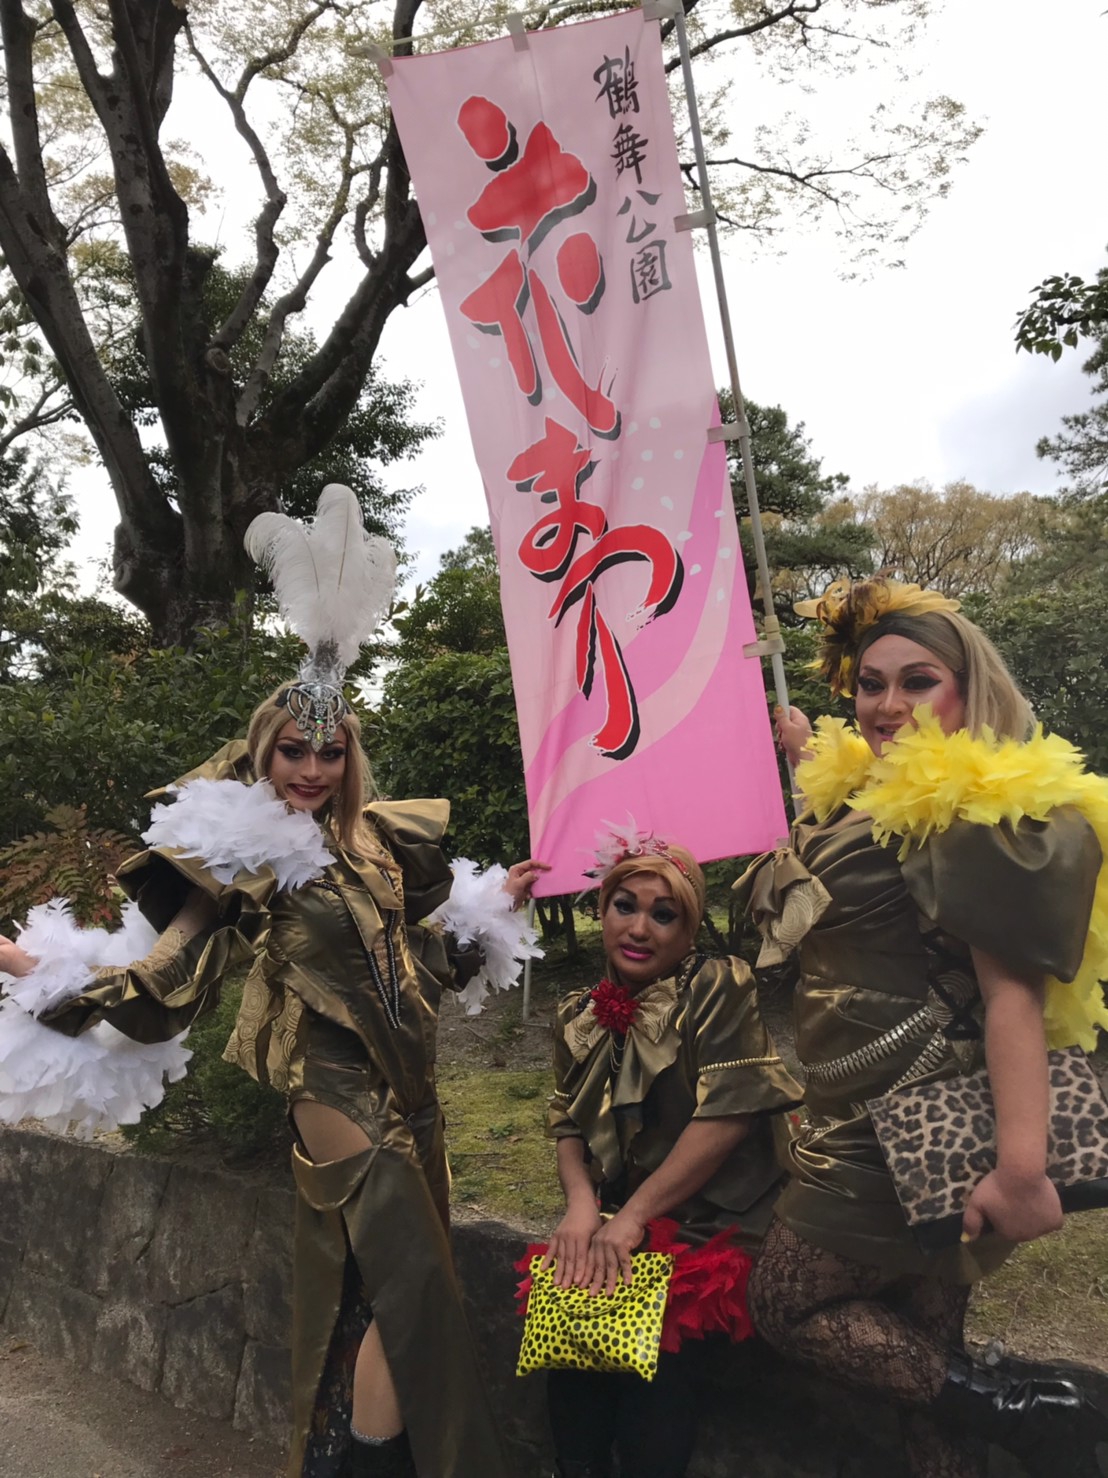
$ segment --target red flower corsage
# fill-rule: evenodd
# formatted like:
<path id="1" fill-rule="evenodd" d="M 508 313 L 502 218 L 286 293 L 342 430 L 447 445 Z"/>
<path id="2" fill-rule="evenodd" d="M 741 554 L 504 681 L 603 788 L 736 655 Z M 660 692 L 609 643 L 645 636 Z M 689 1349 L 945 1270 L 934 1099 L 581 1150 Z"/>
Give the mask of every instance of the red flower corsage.
<path id="1" fill-rule="evenodd" d="M 633 1023 L 639 1010 L 639 1002 L 625 986 L 604 977 L 590 993 L 595 1018 L 603 1029 L 624 1035 Z"/>

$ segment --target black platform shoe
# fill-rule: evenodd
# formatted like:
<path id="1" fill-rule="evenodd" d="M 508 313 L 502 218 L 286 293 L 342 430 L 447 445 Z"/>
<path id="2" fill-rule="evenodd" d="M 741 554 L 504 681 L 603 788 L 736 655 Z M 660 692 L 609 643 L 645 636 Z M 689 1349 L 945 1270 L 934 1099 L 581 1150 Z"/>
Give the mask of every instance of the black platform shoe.
<path id="1" fill-rule="evenodd" d="M 1108 1444 L 1108 1411 L 1078 1384 L 1059 1371 L 1029 1367 L 1022 1371 L 979 1365 L 964 1353 L 955 1354 L 946 1381 L 931 1411 L 937 1421 L 970 1433 L 1014 1452 L 1037 1478 L 1100 1478 L 1108 1471 L 1098 1463 L 1097 1445 Z"/>
<path id="2" fill-rule="evenodd" d="M 407 1433 L 402 1431 L 399 1435 L 380 1443 L 370 1443 L 353 1437 L 348 1450 L 346 1471 L 350 1478 L 417 1478 L 416 1471 L 412 1458 Z"/>

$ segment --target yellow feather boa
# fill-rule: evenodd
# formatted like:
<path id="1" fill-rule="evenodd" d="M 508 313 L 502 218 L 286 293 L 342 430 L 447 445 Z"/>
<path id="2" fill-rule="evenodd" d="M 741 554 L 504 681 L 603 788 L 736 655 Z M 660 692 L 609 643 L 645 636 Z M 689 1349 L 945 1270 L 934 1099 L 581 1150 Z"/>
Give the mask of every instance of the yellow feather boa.
<path id="1" fill-rule="evenodd" d="M 957 820 L 986 825 L 1028 817 L 1039 821 L 1064 804 L 1078 809 L 1095 831 L 1103 854 L 1084 953 L 1077 977 L 1069 984 L 1048 978 L 1044 1013 L 1049 1046 L 1079 1045 L 1090 1051 L 1096 1046 L 1097 1028 L 1108 1029 L 1108 1014 L 1101 982 L 1108 978 L 1108 781 L 1085 770 L 1083 754 L 1061 737 L 1036 731 L 1029 741 L 999 740 L 987 730 L 977 739 L 962 729 L 948 737 L 928 710 L 917 710 L 917 728 L 905 730 L 878 758 L 859 734 L 839 719 L 819 719 L 808 758 L 797 768 L 797 785 L 818 821 L 825 821 L 844 804 L 870 816 L 875 841 L 901 840 L 899 857 Z"/>

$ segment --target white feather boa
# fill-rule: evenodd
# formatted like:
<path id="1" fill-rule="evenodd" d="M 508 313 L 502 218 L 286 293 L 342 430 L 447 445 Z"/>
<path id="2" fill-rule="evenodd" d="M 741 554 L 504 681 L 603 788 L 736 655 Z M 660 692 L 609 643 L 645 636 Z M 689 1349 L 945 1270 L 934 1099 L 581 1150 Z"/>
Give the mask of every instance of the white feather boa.
<path id="1" fill-rule="evenodd" d="M 126 906 L 120 930 L 81 929 L 72 918 L 67 901 L 59 899 L 32 909 L 19 944 L 38 960 L 34 970 L 19 978 L 1 975 L 5 998 L 0 1004 L 0 1122 L 16 1124 L 32 1116 L 60 1133 L 70 1129 L 81 1137 L 137 1121 L 144 1110 L 162 1101 L 167 1081 L 180 1079 L 191 1054 L 183 1045 L 184 1033 L 162 1044 L 136 1043 L 103 1021 L 74 1039 L 39 1023 L 39 1014 L 79 994 L 91 984 L 97 967 L 125 965 L 148 954 L 158 936 L 132 903 Z"/>
<path id="2" fill-rule="evenodd" d="M 19 943 L 38 963 L 22 978 L 0 975 L 0 1123 L 15 1124 L 32 1117 L 61 1132 L 71 1131 L 83 1137 L 135 1121 L 164 1098 L 165 1084 L 183 1077 L 191 1052 L 183 1045 L 187 1032 L 158 1045 L 135 1042 L 104 1022 L 72 1038 L 39 1023 L 38 1016 L 86 990 L 99 967 L 122 967 L 145 958 L 158 937 L 134 904 L 127 904 L 120 930 L 81 929 L 72 918 L 67 900 L 58 899 L 31 910 Z M 172 791 L 173 803 L 155 806 L 144 841 L 201 860 L 218 882 L 229 885 L 239 874 L 270 867 L 280 890 L 294 889 L 319 876 L 332 860 L 319 826 L 308 813 L 288 811 L 267 782 L 195 779 Z M 486 957 L 481 970 L 460 995 L 469 1014 L 477 1014 L 489 993 L 517 984 L 523 959 L 542 955 L 523 914 L 514 913 L 503 887 L 506 871 L 498 865 L 479 875 L 475 864 L 462 858 L 452 864 L 454 882 L 451 897 L 431 918 L 455 935 L 462 947 L 475 942 Z"/>
<path id="3" fill-rule="evenodd" d="M 320 827 L 309 813 L 289 810 L 266 780 L 251 785 L 235 780 L 214 780 L 199 778 L 169 789 L 175 798 L 172 804 L 154 806 L 150 826 L 142 835 L 149 846 L 171 848 L 190 858 L 200 858 L 217 882 L 228 886 L 240 872 L 254 873 L 266 865 L 274 871 L 279 890 L 294 889 L 319 876 L 333 859 L 327 848 Z"/>
<path id="4" fill-rule="evenodd" d="M 454 936 L 461 948 L 476 943 L 484 955 L 483 967 L 458 995 L 469 1015 L 479 1014 L 491 990 L 505 990 L 518 983 L 523 960 L 542 956 L 543 951 L 536 943 L 536 932 L 527 924 L 525 913 L 513 910 L 511 897 L 503 890 L 507 872 L 497 864 L 480 874 L 474 861 L 462 858 L 450 863 L 454 879 L 449 899 L 430 916 L 431 923 L 440 925 Z"/>
<path id="5" fill-rule="evenodd" d="M 63 898 L 31 910 L 19 944 L 38 961 L 31 973 L 17 979 L 0 974 L 5 999 L 0 1004 L 0 1121 L 13 1124 L 32 1117 L 63 1133 L 70 1126 L 81 1137 L 136 1121 L 164 1097 L 165 1083 L 182 1077 L 191 1054 L 183 1045 L 185 1032 L 165 1043 L 146 1044 L 133 1041 L 103 1021 L 74 1039 L 39 1023 L 37 1016 L 86 990 L 99 966 L 125 966 L 146 957 L 158 937 L 133 903 L 125 907 L 123 927 L 116 931 L 78 928 Z M 238 781 L 197 779 L 171 790 L 174 802 L 154 807 L 144 841 L 200 859 L 219 883 L 230 884 L 240 873 L 271 867 L 279 889 L 293 889 L 318 876 L 332 859 L 317 823 L 307 813 L 289 812 L 267 781 L 250 786 Z"/>

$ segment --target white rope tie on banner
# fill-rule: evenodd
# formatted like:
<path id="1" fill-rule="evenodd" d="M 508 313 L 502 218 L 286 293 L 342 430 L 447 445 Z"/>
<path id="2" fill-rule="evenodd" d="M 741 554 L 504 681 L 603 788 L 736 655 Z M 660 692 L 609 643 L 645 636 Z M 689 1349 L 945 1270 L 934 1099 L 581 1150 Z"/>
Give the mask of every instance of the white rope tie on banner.
<path id="1" fill-rule="evenodd" d="M 722 425 L 710 427 L 707 432 L 707 439 L 709 443 L 716 443 L 734 440 L 740 440 L 744 437 L 749 437 L 751 433 L 749 423 L 745 418 Z"/>
<path id="2" fill-rule="evenodd" d="M 717 218 L 714 211 L 703 210 L 674 217 L 674 229 L 680 232 L 700 228 L 714 223 Z"/>
<path id="3" fill-rule="evenodd" d="M 394 70 L 392 60 L 386 51 L 376 44 L 369 43 L 361 45 L 348 47 L 348 54 L 365 58 L 373 62 L 379 70 L 381 77 L 387 79 Z"/>
<path id="4" fill-rule="evenodd" d="M 666 19 L 675 17 L 679 9 L 683 11 L 681 0 L 642 0 L 642 11 L 644 21 Z"/>
<path id="5" fill-rule="evenodd" d="M 506 18 L 507 31 L 511 34 L 514 49 L 518 52 L 528 50 L 529 43 L 523 15 L 519 13 L 510 13 Z"/>

